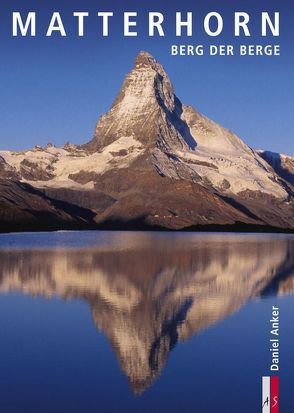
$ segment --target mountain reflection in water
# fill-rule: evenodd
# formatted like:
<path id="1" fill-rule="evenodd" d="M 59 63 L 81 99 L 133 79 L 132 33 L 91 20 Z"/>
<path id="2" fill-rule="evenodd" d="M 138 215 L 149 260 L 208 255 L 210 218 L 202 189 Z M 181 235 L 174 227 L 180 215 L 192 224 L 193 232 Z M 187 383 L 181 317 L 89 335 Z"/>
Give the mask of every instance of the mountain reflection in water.
<path id="1" fill-rule="evenodd" d="M 266 295 L 291 293 L 294 289 L 294 240 L 291 236 L 233 235 L 203 235 L 183 234 L 179 235 L 143 233 L 110 233 L 95 246 L 86 248 L 38 249 L 0 249 L 0 292 L 16 291 L 37 296 L 51 297 L 57 295 L 65 299 L 74 298 L 82 299 L 89 303 L 95 325 L 106 334 L 118 358 L 121 368 L 127 376 L 131 387 L 135 393 L 142 393 L 159 375 L 165 365 L 170 352 L 179 341 L 186 340 L 193 335 L 232 314 L 252 298 Z"/>

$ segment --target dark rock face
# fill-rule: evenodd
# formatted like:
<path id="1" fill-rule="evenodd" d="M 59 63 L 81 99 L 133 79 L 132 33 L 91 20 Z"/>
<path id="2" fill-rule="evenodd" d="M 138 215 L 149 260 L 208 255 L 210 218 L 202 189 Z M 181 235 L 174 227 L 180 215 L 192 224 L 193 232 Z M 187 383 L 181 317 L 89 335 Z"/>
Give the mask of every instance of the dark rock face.
<path id="1" fill-rule="evenodd" d="M 20 172 L 22 177 L 27 180 L 36 181 L 40 180 L 45 181 L 52 179 L 54 176 L 54 172 L 53 174 L 54 169 L 52 165 L 48 165 L 46 168 L 42 168 L 26 159 L 24 159 L 20 164 Z"/>
<path id="2" fill-rule="evenodd" d="M 278 153 L 274 153 L 269 151 L 259 151 L 259 155 L 270 164 L 277 174 L 282 178 L 292 185 L 294 185 L 294 158 L 286 155 L 282 155 Z"/>
<path id="3" fill-rule="evenodd" d="M 16 170 L 16 169 L 9 165 L 1 155 L 0 157 L 0 178 L 19 179 L 19 175 Z"/>
<path id="4" fill-rule="evenodd" d="M 91 222 L 94 215 L 90 210 L 77 207 L 68 203 L 54 200 L 49 198 L 28 184 L 21 183 L 1 178 L 0 181 L 0 231 L 43 230 L 83 228 L 87 228 L 87 223 Z"/>
<path id="5" fill-rule="evenodd" d="M 289 194 L 289 198 L 285 200 L 280 200 L 268 195 L 261 192 L 243 191 L 245 192 L 240 193 L 238 197 L 240 204 L 247 208 L 257 217 L 266 224 L 274 227 L 281 228 L 294 228 L 294 211 L 293 196 Z"/>
<path id="6" fill-rule="evenodd" d="M 91 210 L 96 214 L 102 213 L 104 211 L 116 202 L 116 199 L 102 192 L 90 190 L 78 190 L 67 188 L 46 188 L 41 191 L 49 197 L 56 200 L 63 201 L 66 199 L 68 203 L 79 206 L 79 207 Z"/>

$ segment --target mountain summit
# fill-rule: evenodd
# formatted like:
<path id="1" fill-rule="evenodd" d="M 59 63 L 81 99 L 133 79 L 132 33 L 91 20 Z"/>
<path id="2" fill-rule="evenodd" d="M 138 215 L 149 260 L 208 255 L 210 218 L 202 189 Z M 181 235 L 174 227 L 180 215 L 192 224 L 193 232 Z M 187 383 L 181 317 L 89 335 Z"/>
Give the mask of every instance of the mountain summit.
<path id="1" fill-rule="evenodd" d="M 135 61 L 133 70 L 126 76 L 121 89 L 112 106 L 109 112 L 100 118 L 97 124 L 94 136 L 91 142 L 84 146 L 88 150 L 93 151 L 102 149 L 123 136 L 130 136 L 134 137 L 145 146 L 149 147 L 156 144 L 170 149 L 175 147 L 188 149 L 190 144 L 194 149 L 195 142 L 181 118 L 182 106 L 180 102 L 175 96 L 171 82 L 163 67 L 147 52 L 140 52 Z"/>
<path id="2" fill-rule="evenodd" d="M 273 227 L 283 229 L 294 229 L 293 188 L 293 159 L 289 156 L 282 169 L 277 167 L 280 154 L 275 155 L 275 163 L 271 162 L 272 158 L 265 155 L 269 152 L 254 151 L 236 135 L 199 113 L 192 107 L 183 104 L 175 94 L 170 80 L 162 65 L 147 52 L 140 52 L 130 73 L 126 76 L 121 88 L 109 111 L 98 120 L 93 137 L 88 143 L 80 146 L 68 144 L 62 148 L 56 148 L 51 144 L 43 148 L 36 146 L 32 151 L 20 152 L 0 151 L 0 178 L 21 182 L 32 186 L 49 199 L 69 203 L 76 208 L 82 208 L 78 216 L 91 216 L 91 223 L 85 218 L 85 225 L 115 228 L 151 227 L 175 229 L 194 228 L 208 228 L 214 225 L 234 227 L 252 225 L 256 228 Z M 13 195 L 9 201 L 13 204 Z"/>

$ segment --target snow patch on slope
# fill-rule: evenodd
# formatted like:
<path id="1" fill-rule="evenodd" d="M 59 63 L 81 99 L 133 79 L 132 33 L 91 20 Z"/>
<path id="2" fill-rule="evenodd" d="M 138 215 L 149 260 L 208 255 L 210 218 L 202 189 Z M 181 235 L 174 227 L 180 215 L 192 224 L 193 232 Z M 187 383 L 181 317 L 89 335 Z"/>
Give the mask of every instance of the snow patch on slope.
<path id="1" fill-rule="evenodd" d="M 188 163 L 190 168 L 202 177 L 209 180 L 213 187 L 229 193 L 231 192 L 236 194 L 245 190 L 260 191 L 276 197 L 286 198 L 288 194 L 284 189 L 277 181 L 277 177 L 266 162 L 248 146 L 236 135 L 198 112 L 190 106 L 183 106 L 183 111 L 182 118 L 188 125 L 191 133 L 195 140 L 197 145 L 194 151 L 176 151 L 176 155 L 183 161 Z M 225 181 L 227 188 L 224 188 Z"/>
<path id="2" fill-rule="evenodd" d="M 27 182 L 37 187 L 67 187 L 79 189 L 94 188 L 93 182 L 85 185 L 82 185 L 69 179 L 69 175 L 78 173 L 81 171 L 93 172 L 99 174 L 101 174 L 112 168 L 125 168 L 141 153 L 143 149 L 140 143 L 131 136 L 124 136 L 106 147 L 102 152 L 97 152 L 92 154 L 88 154 L 82 151 L 70 152 L 62 148 L 52 148 L 41 150 L 35 150 L 24 152 L 1 151 L 0 154 L 8 164 L 16 168 L 17 171 L 21 172 L 21 163 L 24 159 L 41 168 L 45 168 L 51 165 L 53 169 L 54 178 L 46 181 L 39 180 L 33 181 L 22 179 L 22 181 Z"/>

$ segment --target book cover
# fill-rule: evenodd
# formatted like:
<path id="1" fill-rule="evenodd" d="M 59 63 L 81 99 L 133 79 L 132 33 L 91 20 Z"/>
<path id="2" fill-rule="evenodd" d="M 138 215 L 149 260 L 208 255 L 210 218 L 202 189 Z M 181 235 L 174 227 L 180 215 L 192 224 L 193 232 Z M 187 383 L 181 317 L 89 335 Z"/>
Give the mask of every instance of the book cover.
<path id="1" fill-rule="evenodd" d="M 213 413 L 292 413 L 293 407 L 294 236 L 293 68 L 293 7 L 290 2 L 198 1 L 127 1 L 2 1 L 0 7 L 0 82 L 1 86 L 0 173 L 0 411 L 4 413 L 133 413 Z"/>

